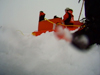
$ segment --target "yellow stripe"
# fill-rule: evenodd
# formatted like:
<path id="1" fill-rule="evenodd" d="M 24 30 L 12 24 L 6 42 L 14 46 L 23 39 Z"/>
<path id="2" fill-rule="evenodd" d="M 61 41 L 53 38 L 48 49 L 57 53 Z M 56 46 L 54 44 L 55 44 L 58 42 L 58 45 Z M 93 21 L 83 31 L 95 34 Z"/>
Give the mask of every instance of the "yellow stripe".
<path id="1" fill-rule="evenodd" d="M 67 25 L 59 23 L 56 25 L 68 26 L 73 26 L 80 27 L 80 25 Z M 45 18 L 45 20 L 46 20 L 51 23 L 54 24 L 55 24 L 55 23 Z"/>
<path id="2" fill-rule="evenodd" d="M 55 23 L 45 18 L 45 20 L 46 20 L 51 23 L 53 24 Z"/>
<path id="3" fill-rule="evenodd" d="M 32 31 L 32 35 L 36 36 L 37 35 L 33 32 Z"/>

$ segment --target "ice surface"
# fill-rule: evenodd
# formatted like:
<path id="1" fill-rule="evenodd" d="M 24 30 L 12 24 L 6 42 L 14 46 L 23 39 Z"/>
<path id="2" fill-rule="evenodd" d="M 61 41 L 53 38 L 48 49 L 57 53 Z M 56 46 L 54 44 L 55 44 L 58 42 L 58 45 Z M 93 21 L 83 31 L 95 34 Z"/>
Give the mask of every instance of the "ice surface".
<path id="1" fill-rule="evenodd" d="M 56 39 L 53 33 L 54 32 L 48 32 L 37 37 L 31 35 L 31 33 L 24 33 L 24 35 L 20 32 L 15 29 L 5 27 L 1 27 L 0 30 L 0 75 L 100 75 L 100 47 L 96 45 L 93 46 L 90 50 L 86 52 L 82 52 L 77 50 L 64 40 L 60 40 Z"/>

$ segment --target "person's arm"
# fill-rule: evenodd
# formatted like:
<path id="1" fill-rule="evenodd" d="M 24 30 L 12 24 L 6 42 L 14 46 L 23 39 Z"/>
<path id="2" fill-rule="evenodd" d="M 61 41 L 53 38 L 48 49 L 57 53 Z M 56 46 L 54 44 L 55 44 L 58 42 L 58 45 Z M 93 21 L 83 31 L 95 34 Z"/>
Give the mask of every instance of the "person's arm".
<path id="1" fill-rule="evenodd" d="M 69 16 L 67 13 L 63 16 L 63 21 L 65 21 Z"/>

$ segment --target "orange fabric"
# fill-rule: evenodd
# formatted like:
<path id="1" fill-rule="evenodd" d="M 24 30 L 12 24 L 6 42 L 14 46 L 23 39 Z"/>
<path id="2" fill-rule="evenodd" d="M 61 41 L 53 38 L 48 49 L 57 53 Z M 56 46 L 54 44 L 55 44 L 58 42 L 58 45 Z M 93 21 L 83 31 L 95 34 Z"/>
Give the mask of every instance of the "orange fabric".
<path id="1" fill-rule="evenodd" d="M 74 17 L 72 15 L 70 22 L 70 23 L 74 23 Z"/>
<path id="2" fill-rule="evenodd" d="M 63 23 L 67 18 L 68 20 L 69 14 L 68 14 L 69 12 L 72 16 L 70 22 L 70 23 L 74 23 L 74 19 L 73 12 L 69 10 L 70 11 L 66 11 L 65 15 L 63 17 Z"/>
<path id="3" fill-rule="evenodd" d="M 38 29 L 38 31 L 45 30 L 52 30 L 53 28 L 53 24 L 49 22 L 46 20 L 39 22 Z M 50 21 L 56 24 L 57 23 L 62 23 L 63 22 L 61 18 L 57 18 L 53 19 L 49 19 Z"/>
<path id="4" fill-rule="evenodd" d="M 63 21 L 65 21 L 69 16 L 67 12 L 66 12 L 64 16 L 63 17 Z"/>
<path id="5" fill-rule="evenodd" d="M 56 25 L 54 30 L 53 29 L 53 27 L 54 25 L 46 20 L 43 21 L 39 22 L 38 29 L 38 31 L 36 31 L 32 32 L 32 35 L 38 36 L 42 34 L 42 33 L 46 33 L 46 31 L 50 31 L 48 32 L 55 31 L 57 26 Z M 63 22 L 61 18 L 56 18 L 54 19 L 48 19 L 51 21 L 55 23 L 55 24 L 60 23 L 62 23 Z M 66 27 L 71 31 L 77 29 L 79 27 L 74 26 L 76 27 L 72 26 L 74 27 L 64 26 L 62 27 L 66 28 Z M 84 24 L 79 22 L 80 21 L 76 21 L 75 20 L 74 25 L 80 25 L 80 26 Z M 62 25 L 61 24 L 61 26 L 62 26 Z"/>

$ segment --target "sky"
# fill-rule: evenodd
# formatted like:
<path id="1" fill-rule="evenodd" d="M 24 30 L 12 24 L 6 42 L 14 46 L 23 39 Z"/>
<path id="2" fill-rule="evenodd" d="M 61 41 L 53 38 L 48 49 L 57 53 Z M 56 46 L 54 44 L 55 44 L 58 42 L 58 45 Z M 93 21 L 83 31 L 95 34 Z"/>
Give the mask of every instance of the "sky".
<path id="1" fill-rule="evenodd" d="M 52 19 L 54 15 L 56 15 L 60 17 L 64 17 L 63 16 L 65 13 L 65 11 L 64 11 L 66 7 L 68 7 L 72 8 L 74 12 L 73 12 L 75 20 L 78 20 L 79 15 L 81 8 L 82 4 L 82 0 L 79 4 L 78 1 L 79 0 L 72 0 L 74 1 L 70 0 L 0 0 L 0 26 L 11 26 L 16 28 L 17 29 L 23 31 L 21 32 L 26 32 L 30 33 L 37 30 L 38 28 L 39 12 L 40 10 L 41 12 L 41 10 L 45 12 L 46 15 L 45 18 L 50 19 Z M 82 14 L 80 19 L 84 17 L 84 7 L 82 13 Z"/>

